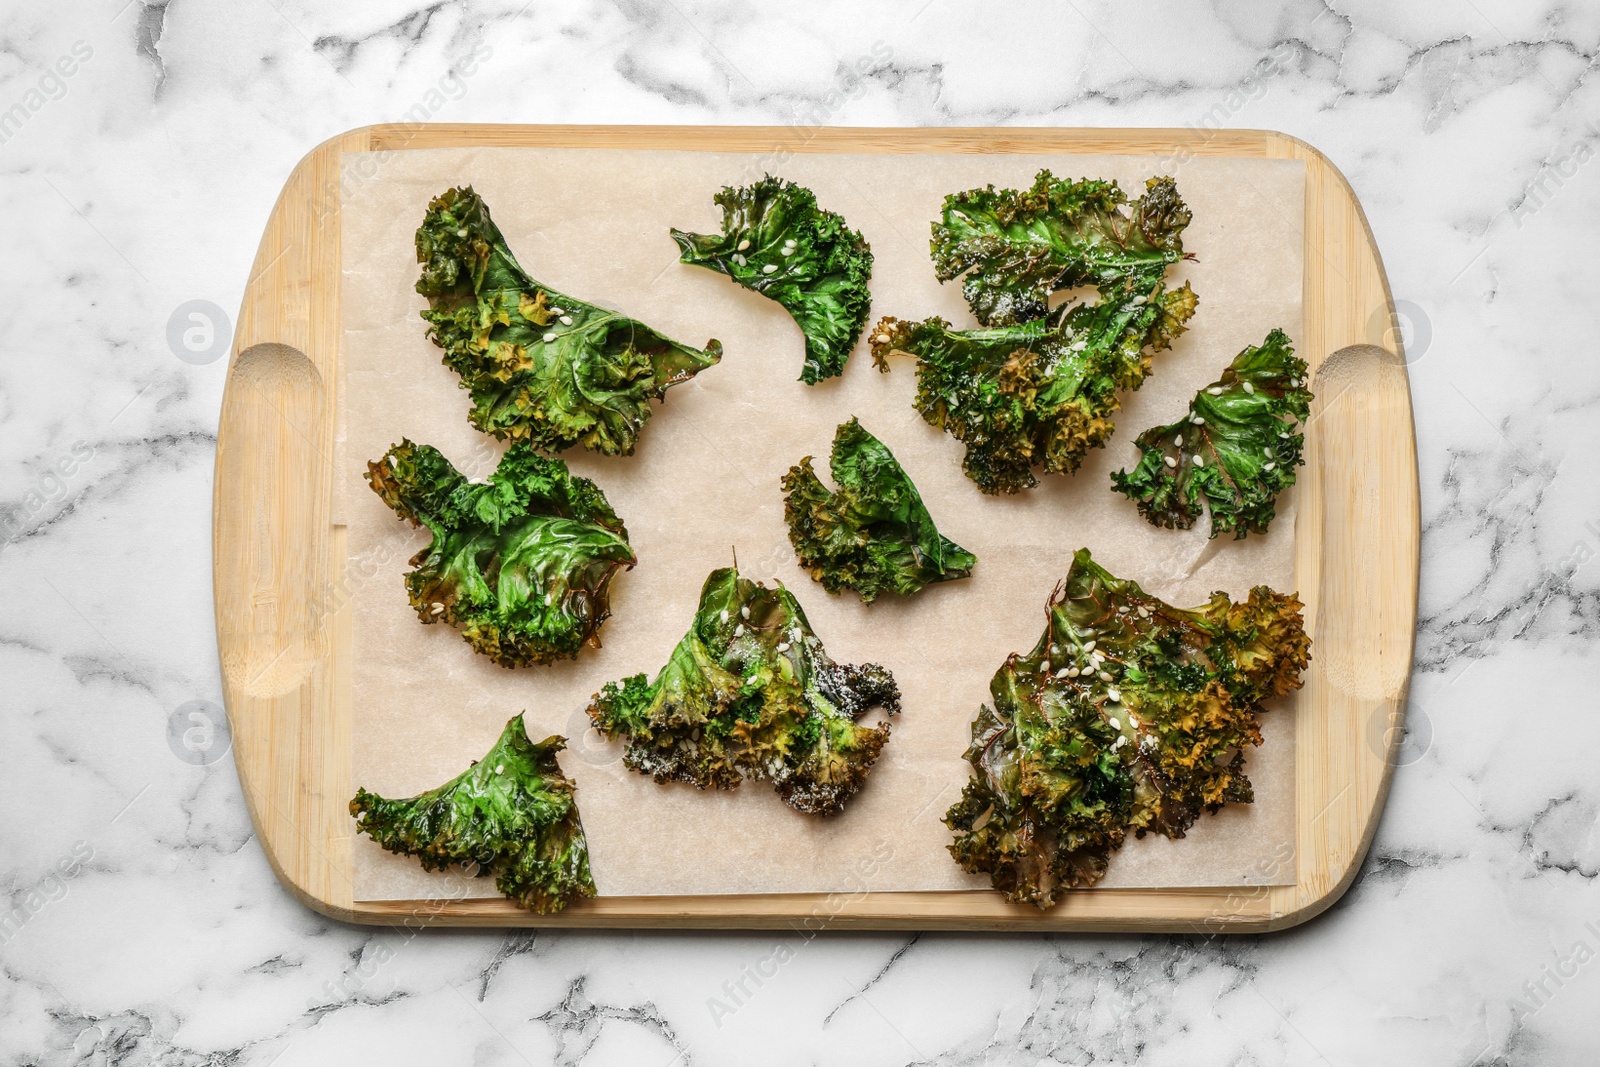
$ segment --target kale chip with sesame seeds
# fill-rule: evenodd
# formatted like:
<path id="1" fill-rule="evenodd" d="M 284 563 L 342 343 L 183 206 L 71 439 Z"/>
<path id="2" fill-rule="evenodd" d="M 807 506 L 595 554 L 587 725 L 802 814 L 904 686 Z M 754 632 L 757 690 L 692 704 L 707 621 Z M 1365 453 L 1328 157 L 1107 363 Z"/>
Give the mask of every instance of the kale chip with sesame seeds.
<path id="1" fill-rule="evenodd" d="M 1065 305 L 1045 318 L 1002 327 L 957 331 L 941 318 L 909 323 L 885 317 L 872 332 L 871 353 L 880 370 L 888 370 L 887 356 L 898 353 L 918 359 L 918 388 L 914 404 L 927 423 L 944 430 L 967 445 L 962 468 L 984 493 L 1014 493 L 1038 485 L 1035 469 L 1062 474 L 1075 471 L 1090 448 L 1104 446 L 1114 429 L 1112 416 L 1120 406 L 1117 391 L 1137 389 L 1150 371 L 1152 354 L 1169 347 L 1183 331 L 1197 304 L 1190 286 L 1167 290 L 1157 269 L 1106 287 L 1101 302 Z"/>
<path id="2" fill-rule="evenodd" d="M 651 415 L 651 402 L 721 359 L 721 343 L 711 339 L 703 351 L 672 341 L 639 321 L 561 293 L 532 278 L 517 262 L 480 196 L 469 187 L 450 189 L 432 201 L 416 234 L 416 254 L 424 269 L 415 289 L 430 302 L 421 315 L 430 324 L 428 334 L 472 398 L 469 422 L 481 431 L 507 441 L 527 440 L 541 450 L 554 452 L 576 445 L 608 455 L 631 455 L 643 426 Z"/>
<path id="3" fill-rule="evenodd" d="M 1307 387 L 1307 364 L 1295 355 L 1287 335 L 1275 328 L 1259 346 L 1249 346 L 1236 356 L 1219 379 L 1196 394 L 1186 416 L 1174 424 L 1149 428 L 1135 440 L 1143 455 L 1133 470 L 1113 473 L 1113 488 L 1134 500 L 1141 514 L 1154 525 L 1188 530 L 1202 514 L 1202 500 L 1211 512 L 1211 537 L 1233 531 L 1236 538 L 1265 533 L 1276 513 L 1277 496 L 1294 483 L 1303 448 L 1302 426 L 1314 397 Z"/>
<path id="4" fill-rule="evenodd" d="M 1085 548 L 1046 604 L 1047 628 L 1032 652 L 1010 656 L 991 681 L 992 705 L 979 709 L 966 757 L 974 771 L 962 795 L 943 820 L 957 833 L 949 851 L 963 870 L 988 876 L 1009 901 L 1048 908 L 1067 890 L 1099 882 L 1129 832 L 1181 838 L 1202 813 L 1254 800 L 1245 769 L 1245 750 L 1262 742 L 1257 720 L 1266 700 L 1298 689 L 1310 649 L 1297 599 L 1259 586 L 1240 604 L 1219 592 L 1198 609 L 1176 609 L 1095 564 Z"/>
<path id="5" fill-rule="evenodd" d="M 965 443 L 964 470 L 985 493 L 1013 493 L 1038 485 L 1034 469 L 1056 474 L 1075 471 L 1089 448 L 1102 446 L 1112 433 L 1118 390 L 1137 389 L 1150 370 L 1152 353 L 1168 348 L 1183 331 L 1198 302 L 1189 284 L 1170 291 L 1164 282 L 1166 269 L 1185 257 L 1180 236 L 1191 218 L 1171 178 L 1150 178 L 1144 197 L 1130 205 L 1115 181 L 1063 182 L 1042 170 L 1029 191 L 976 189 L 946 197 L 942 219 L 933 226 L 932 254 L 940 281 L 963 276 L 963 293 L 983 329 L 957 331 L 941 318 L 913 324 L 886 317 L 873 332 L 871 351 L 880 370 L 887 370 L 886 356 L 897 351 L 919 359 L 916 405 L 926 421 Z M 1048 301 L 1054 292 L 1093 285 L 1098 299 L 1070 300 L 1051 312 Z"/>
<path id="6" fill-rule="evenodd" d="M 686 782 L 701 788 L 733 789 L 745 778 L 769 781 L 786 803 L 805 814 L 836 815 L 860 788 L 890 735 L 888 722 L 871 728 L 858 721 L 875 706 L 890 715 L 899 711 L 899 690 L 889 670 L 873 663 L 857 666 L 837 663 L 827 654 L 794 596 L 781 585 L 771 589 L 740 576 L 734 568 L 721 568 L 707 576 L 692 626 L 652 682 L 643 673 L 603 686 L 586 711 L 604 737 L 625 741 L 625 765 L 660 782 Z"/>
<path id="7" fill-rule="evenodd" d="M 444 786 L 408 799 L 388 799 L 360 788 L 348 807 L 360 830 L 390 852 L 418 857 L 425 870 L 438 871 L 456 865 L 481 877 L 494 876 L 497 888 L 519 906 L 537 913 L 556 913 L 578 899 L 596 896 L 586 840 L 575 797 L 576 785 L 562 773 L 556 758 L 567 739 L 554 735 L 537 744 L 530 742 L 521 713 L 510 720 L 490 752 Z"/>
<path id="8" fill-rule="evenodd" d="M 745 188 L 726 187 L 713 198 L 724 214 L 721 234 L 698 234 L 672 229 L 671 234 L 681 247 L 681 262 L 719 271 L 739 284 L 778 302 L 790 313 L 805 337 L 805 360 L 799 380 L 809 384 L 841 374 L 870 312 L 869 280 L 873 262 L 870 246 L 860 232 L 850 229 L 841 215 L 820 208 L 813 191 L 782 179 L 769 176 Z"/>
<path id="9" fill-rule="evenodd" d="M 599 647 L 598 630 L 609 614 L 609 585 L 615 573 L 636 563 L 624 526 L 594 482 L 571 475 L 564 461 L 536 455 L 526 441 L 509 448 L 487 483 L 470 483 L 437 449 L 403 440 L 378 461 L 369 463 L 366 477 L 373 490 L 402 518 L 429 529 L 433 540 L 411 559 L 405 587 L 421 622 L 454 625 L 473 648 L 508 668 L 576 657 L 582 646 Z"/>

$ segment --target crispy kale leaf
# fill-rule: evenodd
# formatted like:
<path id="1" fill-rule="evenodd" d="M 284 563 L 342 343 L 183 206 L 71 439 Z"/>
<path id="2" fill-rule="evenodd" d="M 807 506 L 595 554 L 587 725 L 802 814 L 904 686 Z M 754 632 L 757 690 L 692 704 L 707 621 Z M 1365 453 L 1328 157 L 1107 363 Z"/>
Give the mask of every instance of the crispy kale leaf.
<path id="1" fill-rule="evenodd" d="M 1143 456 L 1132 472 L 1120 471 L 1112 474 L 1113 487 L 1133 499 L 1146 519 L 1159 527 L 1189 529 L 1200 516 L 1203 496 L 1211 511 L 1211 537 L 1233 530 L 1236 538 L 1265 533 L 1275 514 L 1276 496 L 1295 482 L 1295 470 L 1302 458 L 1303 434 L 1299 431 L 1313 397 L 1307 386 L 1307 363 L 1295 356 L 1287 335 L 1275 328 L 1259 347 L 1248 347 L 1237 355 L 1218 381 L 1197 393 L 1184 420 L 1148 429 L 1136 439 Z"/>
<path id="2" fill-rule="evenodd" d="M 871 708 L 880 707 L 891 715 L 899 711 L 899 691 L 889 670 L 875 664 L 856 666 L 835 663 L 827 654 L 792 594 L 780 585 L 771 590 L 724 567 L 709 574 L 693 624 L 653 682 L 641 674 L 605 685 L 587 710 L 602 735 L 626 741 L 625 765 L 661 782 L 678 781 L 724 789 L 736 788 L 743 778 L 770 780 L 785 803 L 807 814 L 835 815 L 859 789 L 889 736 L 888 723 L 870 729 L 857 721 Z"/>
<path id="3" fill-rule="evenodd" d="M 1121 213 L 1128 199 L 1117 183 L 1098 180 L 1064 181 L 1041 169 L 1031 190 L 996 190 L 991 186 L 947 196 L 940 221 L 933 225 L 932 253 L 938 278 L 943 282 L 964 274 L 963 293 L 978 321 L 989 326 L 1013 325 L 1044 316 L 1052 292 L 1084 285 L 1111 286 L 1134 276 L 1159 278 L 1167 266 L 1184 258 L 1181 236 L 1191 217 L 1171 178 L 1149 178 L 1145 195 L 1132 203 L 1128 214 Z"/>
<path id="4" fill-rule="evenodd" d="M 1112 577 L 1082 549 L 1047 605 L 1047 629 L 1031 653 L 1010 656 L 991 683 L 993 706 L 980 709 L 966 756 L 975 773 L 944 821 L 958 834 L 949 850 L 964 870 L 990 874 L 994 886 L 1014 902 L 1049 907 L 1066 888 L 1092 885 L 1105 874 L 1110 856 L 1130 832 L 1180 838 L 1202 813 L 1253 799 L 1243 750 L 1262 741 L 1256 719 L 1265 699 L 1297 689 L 1310 652 L 1297 599 L 1258 586 L 1238 605 L 1219 592 L 1198 609 L 1178 610 L 1149 595 L 1133 582 Z"/>
<path id="5" fill-rule="evenodd" d="M 838 214 L 820 209 L 811 190 L 769 175 L 746 189 L 726 187 L 713 198 L 724 211 L 722 234 L 695 234 L 674 229 L 670 232 L 681 248 L 681 262 L 720 271 L 745 287 L 773 299 L 787 309 L 805 335 L 806 356 L 800 379 L 808 384 L 841 374 L 871 309 L 868 285 L 873 259 L 869 243 Z"/>
<path id="6" fill-rule="evenodd" d="M 1078 467 L 1089 448 L 1103 446 L 1113 430 L 1112 415 L 1120 406 L 1117 390 L 1137 389 L 1150 369 L 1151 354 L 1171 346 L 1195 310 L 1196 298 L 1189 286 L 1167 291 L 1158 274 L 1138 276 L 1106 289 L 1103 301 L 1062 307 L 1048 317 L 1004 327 L 957 331 L 939 317 L 912 324 L 885 317 L 874 330 L 870 350 L 880 370 L 887 370 L 887 355 L 898 352 L 919 359 L 916 406 L 926 421 L 967 444 L 963 465 L 968 476 L 986 493 L 1014 493 L 1038 484 L 1032 468 L 1042 467 L 1046 473 L 1070 473 Z"/>
<path id="7" fill-rule="evenodd" d="M 831 493 L 819 480 L 807 456 L 783 477 L 786 519 L 799 562 L 831 593 L 852 588 L 867 603 L 886 590 L 911 595 L 930 583 L 968 577 L 977 558 L 939 533 L 914 484 L 886 447 L 854 418 L 837 427 L 829 467 L 839 488 Z"/>
<path id="8" fill-rule="evenodd" d="M 361 830 L 389 852 L 418 856 L 425 870 L 434 871 L 460 864 L 479 876 L 494 875 L 497 888 L 521 907 L 540 913 L 558 912 L 574 900 L 597 895 L 573 784 L 562 772 L 555 758 L 567 741 L 558 735 L 533 745 L 520 714 L 509 721 L 498 741 L 485 757 L 446 785 L 409 799 L 391 800 L 359 788 L 349 807 Z"/>
<path id="9" fill-rule="evenodd" d="M 598 628 L 609 614 L 608 587 L 615 572 L 636 562 L 623 525 L 593 481 L 571 475 L 563 461 L 537 456 L 526 441 L 508 449 L 488 483 L 469 483 L 437 449 L 403 440 L 377 462 L 369 463 L 366 478 L 376 493 L 401 517 L 430 530 L 433 541 L 411 559 L 405 586 L 421 622 L 456 625 L 473 647 L 507 668 L 575 657 L 583 644 L 599 647 Z"/>
<path id="10" fill-rule="evenodd" d="M 576 444 L 609 455 L 632 454 L 640 430 L 651 414 L 650 401 L 721 359 L 721 345 L 713 339 L 702 352 L 670 340 L 640 322 L 561 293 L 533 279 L 518 264 L 480 197 L 470 187 L 451 189 L 433 200 L 416 235 L 417 258 L 424 268 L 415 289 L 430 301 L 422 316 L 430 325 L 428 333 L 473 399 L 470 422 L 481 431 L 506 440 L 527 440 L 544 451 L 558 451 Z"/>

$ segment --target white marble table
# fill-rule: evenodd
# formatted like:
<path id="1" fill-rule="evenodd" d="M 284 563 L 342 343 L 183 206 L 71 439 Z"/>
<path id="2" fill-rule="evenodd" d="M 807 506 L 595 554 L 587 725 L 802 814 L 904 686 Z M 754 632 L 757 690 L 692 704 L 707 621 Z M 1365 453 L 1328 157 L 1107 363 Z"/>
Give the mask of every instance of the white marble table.
<path id="1" fill-rule="evenodd" d="M 1600 3 L 1482 1 L 1344 5 L 1039 3 L 974 16 L 953 0 L 894 3 L 372 3 L 8 0 L 0 44 L 0 180 L 5 192 L 0 423 L 5 611 L 0 621 L 0 873 L 13 909 L 0 927 L 0 1062 L 50 1064 L 811 1064 L 997 1063 L 1575 1065 L 1600 1061 L 1600 683 L 1600 482 L 1582 458 L 1600 444 L 1596 237 L 1600 232 Z M 966 936 L 431 932 L 417 937 L 329 922 L 287 897 L 255 844 L 231 761 L 183 763 L 168 727 L 193 728 L 187 702 L 221 699 L 209 600 L 211 465 L 225 361 L 168 344 L 168 318 L 193 299 L 235 310 L 267 209 L 302 152 L 339 129 L 408 115 L 441 120 L 706 123 L 1221 125 L 1277 128 L 1308 139 L 1342 167 L 1364 202 L 1409 327 L 1425 522 L 1412 738 L 1361 881 L 1332 912 L 1296 931 L 1259 938 Z M 734 1005 L 732 987 L 776 952 L 782 966 Z M 448 71 L 474 49 L 489 53 L 469 79 Z"/>

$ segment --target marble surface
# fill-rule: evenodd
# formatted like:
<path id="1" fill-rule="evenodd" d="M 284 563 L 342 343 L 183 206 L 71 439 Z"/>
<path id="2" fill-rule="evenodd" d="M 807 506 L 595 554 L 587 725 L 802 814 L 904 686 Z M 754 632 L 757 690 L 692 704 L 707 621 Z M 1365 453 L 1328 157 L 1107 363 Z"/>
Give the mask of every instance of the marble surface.
<path id="1" fill-rule="evenodd" d="M 1600 442 L 1600 374 L 1594 356 L 1600 121 L 1600 4 L 1501 0 L 1415 3 L 1020 4 L 978 16 L 952 0 L 881 3 L 395 2 L 9 0 L 0 37 L 0 183 L 5 192 L 0 420 L 0 565 L 9 608 L 0 618 L 0 873 L 12 912 L 0 932 L 0 1062 L 36 1064 L 810 1064 L 994 1063 L 1580 1065 L 1600 1060 L 1600 775 L 1600 658 L 1600 492 L 1581 458 Z M 1424 510 L 1423 582 L 1410 734 L 1375 846 L 1351 894 L 1309 926 L 1269 937 L 866 935 L 404 932 L 346 927 L 305 910 L 279 889 L 254 839 L 225 743 L 212 733 L 212 762 L 190 762 L 221 693 L 209 602 L 210 479 L 227 323 L 208 342 L 189 301 L 236 309 L 264 218 L 295 159 L 339 129 L 408 115 L 442 120 L 707 123 L 1218 125 L 1278 128 L 1312 141 L 1345 171 L 1365 204 L 1409 328 Z M 449 70 L 475 48 L 492 52 L 467 79 Z"/>

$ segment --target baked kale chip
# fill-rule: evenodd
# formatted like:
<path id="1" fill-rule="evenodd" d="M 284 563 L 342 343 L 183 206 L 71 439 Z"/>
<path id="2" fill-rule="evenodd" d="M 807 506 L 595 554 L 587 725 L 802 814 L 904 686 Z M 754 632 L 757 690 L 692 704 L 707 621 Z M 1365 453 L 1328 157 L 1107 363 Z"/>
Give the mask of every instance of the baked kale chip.
<path id="1" fill-rule="evenodd" d="M 479 876 L 494 876 L 497 889 L 521 907 L 540 913 L 558 912 L 577 899 L 596 896 L 585 837 L 575 797 L 575 784 L 562 773 L 556 757 L 567 741 L 558 735 L 532 744 L 520 714 L 510 720 L 493 748 L 458 777 L 438 788 L 409 799 L 390 800 L 359 788 L 349 807 L 361 830 L 389 852 L 419 857 L 424 870 L 438 871 L 456 864 Z"/>
<path id="2" fill-rule="evenodd" d="M 366 477 L 375 492 L 402 518 L 429 529 L 433 541 L 412 558 L 406 584 L 412 606 L 423 623 L 443 622 L 458 627 L 473 648 L 509 668 L 575 657 L 584 644 L 599 648 L 598 629 L 609 613 L 608 585 L 618 568 L 631 568 L 636 560 L 623 525 L 593 481 L 571 475 L 564 461 L 537 456 L 526 441 L 508 449 L 488 483 L 471 483 L 436 449 L 403 440 L 378 461 L 369 463 Z"/>
<path id="3" fill-rule="evenodd" d="M 1048 908 L 1065 890 L 1097 883 L 1128 832 L 1181 838 L 1202 812 L 1215 812 L 1227 803 L 1253 801 L 1243 751 L 1262 740 L 1256 720 L 1265 700 L 1299 688 L 1310 647 L 1297 599 L 1258 586 L 1242 604 L 1219 592 L 1198 609 L 1175 609 L 1096 565 L 1082 549 L 1047 604 L 1047 629 L 1031 653 L 1010 656 L 991 682 L 993 706 L 980 708 L 966 755 L 975 773 L 944 820 L 958 835 L 949 850 L 964 870 L 987 874 L 1010 901 Z"/>
<path id="4" fill-rule="evenodd" d="M 424 268 L 415 290 L 428 298 L 430 308 L 420 314 L 429 324 L 429 338 L 443 350 L 445 364 L 459 374 L 474 403 L 469 418 L 474 427 L 501 440 L 527 440 L 541 450 L 554 452 L 576 445 L 609 455 L 632 454 L 641 428 L 651 415 L 650 401 L 721 359 L 721 343 L 711 340 L 703 351 L 674 342 L 636 320 L 558 292 L 533 279 L 519 266 L 481 198 L 469 187 L 449 190 L 433 200 L 416 235 L 417 258 Z"/>
<path id="5" fill-rule="evenodd" d="M 1167 291 L 1158 274 L 1138 277 L 1107 287 L 1099 303 L 1064 306 L 1046 317 L 1010 326 L 958 331 L 940 317 L 912 323 L 885 317 L 873 331 L 870 348 L 876 365 L 886 372 L 888 355 L 899 352 L 919 359 L 916 406 L 926 421 L 967 444 L 963 469 L 984 493 L 1013 493 L 1036 486 L 1035 467 L 1050 473 L 1074 472 L 1090 447 L 1102 447 L 1114 430 L 1111 416 L 1120 406 L 1117 390 L 1138 389 L 1150 369 L 1152 353 L 1168 348 L 1183 331 L 1197 304 L 1190 286 Z"/>
<path id="6" fill-rule="evenodd" d="M 681 262 L 719 271 L 745 287 L 773 299 L 787 309 L 805 335 L 806 356 L 800 379 L 808 384 L 841 374 L 871 310 L 868 286 L 873 260 L 869 243 L 838 214 L 819 208 L 811 190 L 769 175 L 747 188 L 726 187 L 713 199 L 724 211 L 722 234 L 698 234 L 672 229 L 671 234 L 681 247 Z"/>
<path id="7" fill-rule="evenodd" d="M 1085 179 L 1074 183 L 1054 178 L 1048 170 L 1041 170 L 1028 191 L 975 189 L 946 197 L 941 221 L 933 224 L 932 254 L 938 278 L 944 282 L 965 274 L 962 292 L 978 321 L 989 326 L 1011 325 L 1044 317 L 1051 293 L 1084 285 L 1113 286 L 1131 277 L 1159 278 L 1167 266 L 1185 257 L 1180 236 L 1192 217 L 1170 177 L 1148 179 L 1145 196 L 1130 203 L 1116 182 Z"/>
<path id="8" fill-rule="evenodd" d="M 817 477 L 808 455 L 782 478 L 790 537 L 800 563 L 832 594 L 851 588 L 867 603 L 886 591 L 910 595 L 931 583 L 968 577 L 977 558 L 939 533 L 914 484 L 885 445 L 853 419 L 837 427 L 829 466 L 838 489 L 830 492 Z"/>
<path id="9" fill-rule="evenodd" d="M 786 803 L 805 814 L 836 815 L 860 788 L 890 734 L 887 722 L 872 729 L 857 722 L 873 706 L 893 715 L 899 711 L 899 691 L 890 671 L 874 663 L 857 666 L 835 663 L 827 654 L 792 594 L 780 585 L 771 590 L 724 567 L 708 575 L 693 624 L 653 682 L 642 673 L 604 686 L 587 709 L 601 735 L 626 741 L 625 765 L 660 782 L 677 781 L 724 789 L 736 788 L 744 778 L 769 780 Z"/>
<path id="10" fill-rule="evenodd" d="M 1186 417 L 1170 425 L 1149 428 L 1135 440 L 1143 455 L 1133 470 L 1113 473 L 1113 487 L 1135 501 L 1143 517 L 1159 527 L 1189 529 L 1202 514 L 1202 497 L 1211 512 L 1211 538 L 1232 530 L 1236 538 L 1265 533 L 1275 514 L 1276 496 L 1294 483 L 1304 444 L 1301 429 L 1313 397 L 1307 386 L 1307 363 L 1295 356 L 1287 335 L 1275 328 L 1259 347 L 1248 347 L 1237 355 L 1219 379 L 1196 394 Z"/>

